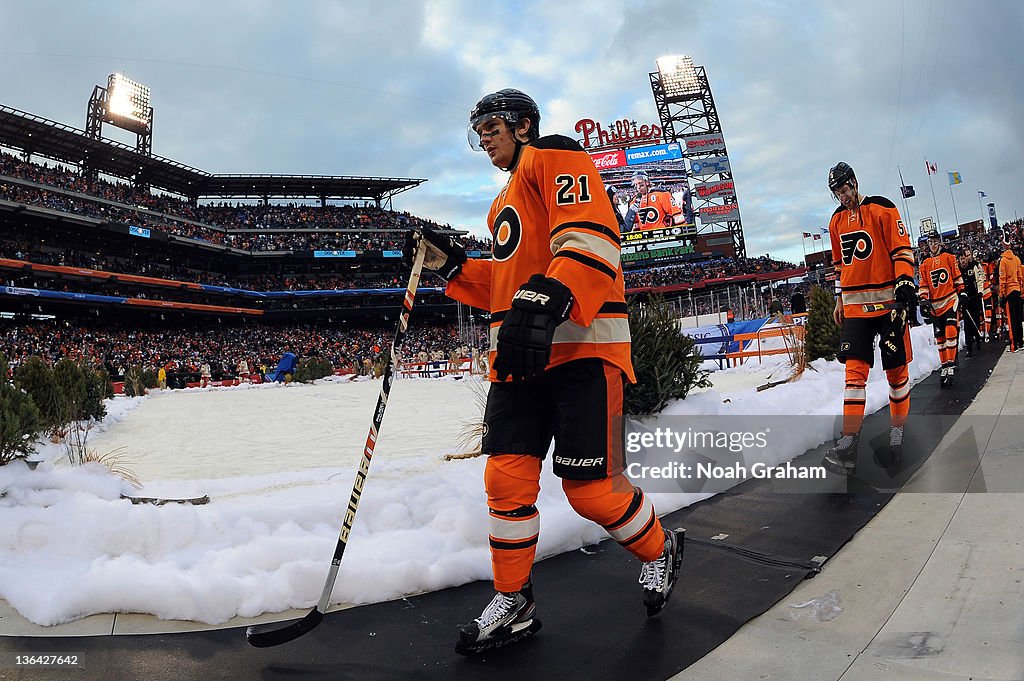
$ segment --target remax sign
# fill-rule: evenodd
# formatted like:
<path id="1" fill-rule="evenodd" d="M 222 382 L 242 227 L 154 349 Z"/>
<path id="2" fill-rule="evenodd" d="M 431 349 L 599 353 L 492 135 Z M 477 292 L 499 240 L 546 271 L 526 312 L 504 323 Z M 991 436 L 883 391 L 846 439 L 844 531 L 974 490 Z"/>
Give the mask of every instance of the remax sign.
<path id="1" fill-rule="evenodd" d="M 656 145 L 626 149 L 625 154 L 627 165 L 631 165 L 683 158 L 679 143 L 670 143 L 671 144 Z"/>

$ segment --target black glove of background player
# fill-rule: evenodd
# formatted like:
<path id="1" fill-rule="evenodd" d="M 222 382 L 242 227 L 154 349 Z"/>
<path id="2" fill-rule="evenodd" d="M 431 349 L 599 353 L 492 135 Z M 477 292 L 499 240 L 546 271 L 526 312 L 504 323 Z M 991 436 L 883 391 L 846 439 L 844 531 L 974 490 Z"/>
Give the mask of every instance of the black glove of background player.
<path id="1" fill-rule="evenodd" d="M 521 286 L 513 298 L 511 309 L 507 312 L 498 332 L 494 369 L 499 380 L 503 381 L 510 376 L 514 380 L 527 380 L 543 373 L 550 359 L 552 342 L 556 327 L 568 319 L 574 300 L 571 291 L 558 280 L 534 273 L 527 283 Z"/>
<path id="2" fill-rule="evenodd" d="M 446 280 L 450 280 L 458 274 L 467 259 L 466 253 L 462 246 L 456 243 L 449 237 L 427 227 L 421 227 L 407 231 L 405 245 L 403 251 L 403 260 L 406 264 L 411 266 L 418 244 L 422 241 L 426 249 L 424 260 L 424 268 L 436 272 Z"/>
<path id="3" fill-rule="evenodd" d="M 922 315 L 928 318 L 934 316 L 934 310 L 933 306 L 930 301 L 925 300 L 921 299 L 919 304 Z"/>

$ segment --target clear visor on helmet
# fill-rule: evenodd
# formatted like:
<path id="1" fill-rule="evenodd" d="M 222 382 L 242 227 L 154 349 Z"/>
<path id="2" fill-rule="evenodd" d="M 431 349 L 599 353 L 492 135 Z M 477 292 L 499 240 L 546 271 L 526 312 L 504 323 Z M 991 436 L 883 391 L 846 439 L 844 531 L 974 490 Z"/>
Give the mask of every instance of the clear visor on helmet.
<path id="1" fill-rule="evenodd" d="M 519 117 L 518 113 L 514 111 L 498 111 L 479 115 L 471 119 L 468 126 L 467 137 L 470 148 L 477 152 L 483 150 L 482 138 L 492 136 L 504 129 L 499 125 L 495 126 L 490 123 L 504 121 L 509 125 L 513 127 L 517 124 Z"/>

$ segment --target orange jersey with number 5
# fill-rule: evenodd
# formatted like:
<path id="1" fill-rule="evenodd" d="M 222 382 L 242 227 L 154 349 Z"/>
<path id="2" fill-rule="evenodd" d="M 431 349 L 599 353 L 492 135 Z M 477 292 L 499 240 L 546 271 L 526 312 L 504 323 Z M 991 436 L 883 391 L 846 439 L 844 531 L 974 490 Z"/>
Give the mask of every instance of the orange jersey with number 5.
<path id="1" fill-rule="evenodd" d="M 561 135 L 545 136 L 522 148 L 520 158 L 505 187 L 492 202 L 487 221 L 493 237 L 492 259 L 467 261 L 459 275 L 449 282 L 446 292 L 450 297 L 472 306 L 490 311 L 490 359 L 493 366 L 498 330 L 517 290 L 534 274 L 541 273 L 568 286 L 575 299 L 569 320 L 556 329 L 549 368 L 579 358 L 601 358 L 621 368 L 631 381 L 635 381 L 631 362 L 629 329 L 620 256 L 620 235 L 614 209 L 592 160 L 577 142 Z M 497 380 L 492 370 L 490 380 Z"/>
<path id="2" fill-rule="evenodd" d="M 908 233 L 894 204 L 883 196 L 864 197 L 856 212 L 841 206 L 833 213 L 829 226 L 833 264 L 836 269 L 844 317 L 874 317 L 890 313 L 887 309 L 865 311 L 863 306 L 873 304 L 890 304 L 894 302 L 894 286 L 898 276 L 914 277 L 914 258 Z"/>

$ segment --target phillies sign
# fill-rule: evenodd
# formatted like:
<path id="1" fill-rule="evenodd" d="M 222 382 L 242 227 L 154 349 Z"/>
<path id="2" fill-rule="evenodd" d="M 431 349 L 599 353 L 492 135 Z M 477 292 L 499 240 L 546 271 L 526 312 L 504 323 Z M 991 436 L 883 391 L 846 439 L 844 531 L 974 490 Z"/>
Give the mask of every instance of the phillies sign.
<path id="1" fill-rule="evenodd" d="M 578 120 L 575 126 L 575 131 L 583 135 L 581 145 L 585 148 L 601 148 L 613 146 L 629 146 L 641 142 L 661 141 L 662 129 L 657 125 L 637 125 L 636 121 L 625 119 L 617 120 L 607 129 L 592 119 L 586 118 Z"/>

